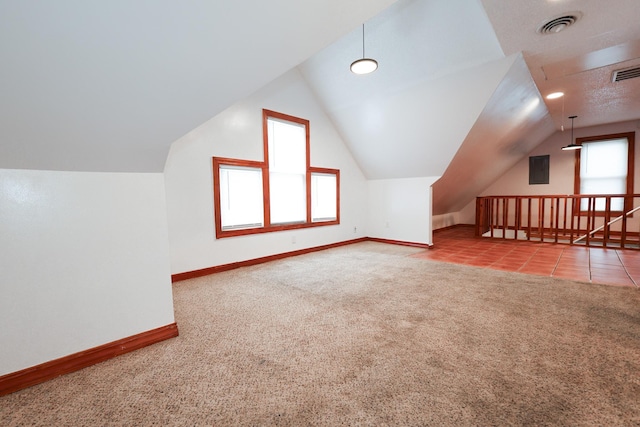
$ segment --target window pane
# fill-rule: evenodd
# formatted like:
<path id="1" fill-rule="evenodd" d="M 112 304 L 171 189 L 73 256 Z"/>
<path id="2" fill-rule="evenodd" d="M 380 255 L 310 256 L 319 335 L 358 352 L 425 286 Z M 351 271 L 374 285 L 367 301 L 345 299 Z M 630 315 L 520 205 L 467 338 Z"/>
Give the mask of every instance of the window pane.
<path id="1" fill-rule="evenodd" d="M 627 182 L 627 168 L 628 142 L 626 138 L 583 143 L 580 155 L 580 194 L 625 194 Z M 611 200 L 611 209 L 615 211 L 623 211 L 624 199 L 616 198 Z M 599 197 L 595 204 L 595 211 L 605 211 L 605 199 Z M 588 210 L 588 200 L 584 198 L 581 202 L 581 210 Z"/>
<path id="2" fill-rule="evenodd" d="M 611 211 L 622 211 L 624 208 L 624 198 L 611 198 Z M 595 204 L 594 211 L 605 211 L 606 207 L 606 198 L 595 198 Z M 580 208 L 583 211 L 587 211 L 589 206 L 589 199 L 583 198 L 585 199 L 581 199 L 581 203 Z"/>
<path id="3" fill-rule="evenodd" d="M 269 174 L 270 180 L 270 206 L 271 224 L 277 224 L 306 221 L 306 182 L 305 175 L 296 174 L 272 173 Z"/>
<path id="4" fill-rule="evenodd" d="M 268 118 L 267 122 L 268 126 L 269 187 L 271 224 L 279 224 L 297 222 L 306 222 L 307 215 L 306 208 L 306 171 L 307 167 L 306 160 L 306 127 L 298 123 L 272 118 Z"/>
<path id="5" fill-rule="evenodd" d="M 221 221 L 222 229 L 231 229 L 261 227 L 264 223 L 263 212 L 262 170 L 258 168 L 248 168 L 225 166 L 220 166 L 220 193 Z"/>
<path id="6" fill-rule="evenodd" d="M 620 139 L 584 143 L 582 144 L 581 157 L 581 178 L 594 178 L 623 177 L 627 177 L 627 163 L 628 143 L 626 138 Z"/>
<path id="7" fill-rule="evenodd" d="M 269 160 L 270 172 L 283 172 L 303 174 L 306 173 L 306 131 L 305 126 L 292 122 L 286 122 L 274 119 L 268 119 Z"/>
<path id="8" fill-rule="evenodd" d="M 312 221 L 314 222 L 334 220 L 337 219 L 337 179 L 336 175 L 330 174 L 319 174 L 313 173 L 311 179 L 312 203 Z"/>

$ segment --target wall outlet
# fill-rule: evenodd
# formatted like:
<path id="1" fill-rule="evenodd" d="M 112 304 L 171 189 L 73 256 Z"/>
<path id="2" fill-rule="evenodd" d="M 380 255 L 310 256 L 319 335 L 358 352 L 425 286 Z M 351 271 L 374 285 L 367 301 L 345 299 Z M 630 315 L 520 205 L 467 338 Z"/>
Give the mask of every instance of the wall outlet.
<path id="1" fill-rule="evenodd" d="M 353 233 L 357 233 L 357 227 L 354 226 L 353 231 Z"/>
<path id="2" fill-rule="evenodd" d="M 295 244 L 296 242 L 296 237 L 294 236 L 292 236 L 291 241 L 292 244 Z"/>
<path id="3" fill-rule="evenodd" d="M 389 228 L 389 221 L 386 221 L 385 223 L 385 227 L 388 228 Z"/>

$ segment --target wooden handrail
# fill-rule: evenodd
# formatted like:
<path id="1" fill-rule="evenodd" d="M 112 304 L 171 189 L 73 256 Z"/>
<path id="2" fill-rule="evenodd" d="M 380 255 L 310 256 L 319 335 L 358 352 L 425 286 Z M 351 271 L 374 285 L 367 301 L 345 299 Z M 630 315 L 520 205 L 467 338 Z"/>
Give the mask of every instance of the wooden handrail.
<path id="1" fill-rule="evenodd" d="M 588 234 L 594 234 L 599 231 L 603 229 L 607 226 L 609 226 L 627 216 L 631 215 L 637 211 L 640 210 L 640 206 L 638 206 L 630 211 L 623 214 L 601 226 L 578 238 L 573 241 L 574 244 L 582 240 L 587 237 Z"/>
<path id="2" fill-rule="evenodd" d="M 640 210 L 640 194 L 598 194 L 594 195 L 521 195 L 499 196 L 481 196 L 476 198 L 476 235 L 504 239 L 520 239 L 591 246 L 640 249 L 640 215 L 633 215 Z M 624 206 L 636 206 L 625 214 Z"/>

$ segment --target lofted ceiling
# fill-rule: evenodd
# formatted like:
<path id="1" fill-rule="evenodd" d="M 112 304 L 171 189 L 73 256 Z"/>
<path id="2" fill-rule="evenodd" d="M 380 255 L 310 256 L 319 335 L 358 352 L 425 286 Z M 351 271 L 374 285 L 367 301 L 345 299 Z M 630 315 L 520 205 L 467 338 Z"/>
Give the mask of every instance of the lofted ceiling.
<path id="1" fill-rule="evenodd" d="M 321 0 L 230 1 L 182 0 L 88 2 L 81 0 L 30 2 L 0 0 L 0 167 L 60 170 L 162 172 L 171 143 L 238 101 L 297 65 L 369 179 L 443 176 L 434 186 L 434 212 L 451 211 L 464 204 L 552 133 L 568 125 L 567 116 L 577 114 L 576 127 L 640 119 L 640 78 L 612 83 L 612 70 L 640 65 L 640 8 L 637 0 Z M 362 56 L 363 21 L 366 55 L 379 60 L 380 68 L 370 76 L 351 75 L 348 64 Z M 569 13 L 577 15 L 576 23 L 557 33 L 541 35 L 535 30 L 546 20 Z M 549 101 L 543 96 L 560 89 L 566 97 Z"/>
<path id="2" fill-rule="evenodd" d="M 371 179 L 429 176 L 438 176 L 442 174 L 509 66 L 479 1 L 464 0 L 432 1 L 425 0 L 401 0 L 364 24 L 366 54 L 376 59 L 380 65 L 376 72 L 362 77 L 349 72 L 349 64 L 362 55 L 362 28 L 358 28 L 311 58 L 299 67 L 347 143 L 367 177 Z"/>

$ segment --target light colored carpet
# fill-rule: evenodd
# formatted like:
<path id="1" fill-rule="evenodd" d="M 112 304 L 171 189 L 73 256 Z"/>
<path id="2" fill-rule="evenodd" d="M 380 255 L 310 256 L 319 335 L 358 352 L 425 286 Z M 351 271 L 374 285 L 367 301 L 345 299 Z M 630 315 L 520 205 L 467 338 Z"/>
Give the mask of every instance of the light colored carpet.
<path id="1" fill-rule="evenodd" d="M 175 310 L 181 336 L 25 390 L 0 398 L 0 424 L 4 426 L 31 425 L 53 426 L 138 425 L 354 426 L 499 425 L 640 425 L 640 294 L 636 289 L 611 287 L 427 261 L 411 257 L 418 249 L 367 242 L 181 282 L 174 286 Z"/>

